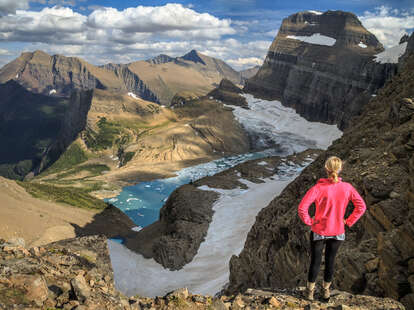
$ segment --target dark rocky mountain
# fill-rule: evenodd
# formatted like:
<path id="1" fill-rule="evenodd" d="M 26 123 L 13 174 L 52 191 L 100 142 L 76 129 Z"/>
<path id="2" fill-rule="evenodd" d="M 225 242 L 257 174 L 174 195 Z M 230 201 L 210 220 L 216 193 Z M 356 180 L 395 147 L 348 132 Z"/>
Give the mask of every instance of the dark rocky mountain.
<path id="1" fill-rule="evenodd" d="M 391 297 L 401 301 L 409 310 L 414 307 L 414 285 L 413 281 L 414 267 L 414 177 L 414 56 L 411 50 L 406 51 L 412 55 L 405 55 L 400 72 L 392 78 L 364 108 L 362 114 L 352 120 L 351 125 L 331 147 L 302 172 L 298 178 L 286 187 L 284 191 L 259 213 L 246 241 L 244 249 L 238 257 L 233 256 L 230 263 L 230 292 L 242 291 L 250 287 L 294 287 L 299 283 L 305 283 L 307 269 L 309 262 L 309 229 L 302 223 L 297 215 L 297 207 L 304 194 L 320 177 L 324 177 L 323 164 L 327 157 L 333 155 L 341 157 L 346 163 L 342 173 L 343 180 L 352 183 L 362 195 L 367 204 L 367 212 L 355 226 L 346 230 L 346 240 L 342 246 L 336 261 L 337 269 L 334 280 L 334 287 L 356 293 Z"/>
<path id="2" fill-rule="evenodd" d="M 6 83 L 0 85 L 0 135 L 1 139 L 0 156 L 0 175 L 10 178 L 22 179 L 26 174 L 39 165 L 42 157 L 46 150 L 56 139 L 68 103 L 67 99 L 47 96 L 30 92 L 12 79 Z"/>
<path id="3" fill-rule="evenodd" d="M 336 124 L 341 128 L 346 128 L 352 116 L 359 114 L 362 108 L 369 100 L 372 94 L 382 87 L 387 79 L 396 73 L 397 64 L 380 64 L 373 61 L 373 56 L 384 50 L 382 46 L 373 34 L 367 31 L 354 14 L 340 11 L 328 11 L 322 14 L 318 14 L 311 12 L 302 12 L 294 14 L 284 19 L 279 31 L 268 52 L 265 61 L 257 74 L 246 82 L 245 91 L 269 99 L 277 99 L 287 106 L 295 108 L 299 114 L 311 121 L 319 121 Z M 310 40 L 313 35 L 313 43 L 306 43 L 304 39 Z"/>

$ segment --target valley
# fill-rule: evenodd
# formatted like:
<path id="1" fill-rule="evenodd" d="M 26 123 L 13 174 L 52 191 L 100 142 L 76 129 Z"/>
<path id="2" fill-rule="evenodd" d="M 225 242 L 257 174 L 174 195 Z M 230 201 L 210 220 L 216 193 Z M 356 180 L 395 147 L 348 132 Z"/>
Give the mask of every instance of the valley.
<path id="1" fill-rule="evenodd" d="M 366 29 L 355 14 L 342 11 L 302 11 L 284 18 L 262 65 L 237 71 L 220 59 L 208 56 L 194 49 L 182 56 L 172 57 L 164 54 L 145 60 L 94 65 L 80 58 L 48 54 L 42 51 L 26 52 L 0 69 L 0 181 L 0 307 L 30 306 L 71 309 L 274 309 L 278 308 L 333 309 L 410 309 L 414 305 L 413 266 L 414 234 L 413 207 L 414 95 L 413 91 L 414 35 L 404 36 L 395 48 L 384 48 L 375 35 Z M 334 285 L 336 292 L 327 304 L 302 299 L 309 257 L 309 230 L 297 217 L 297 206 L 308 188 L 323 176 L 323 162 L 331 155 L 341 156 L 345 163 L 341 177 L 354 185 L 367 204 L 367 212 L 357 224 L 346 232 L 346 241 L 338 254 Z"/>

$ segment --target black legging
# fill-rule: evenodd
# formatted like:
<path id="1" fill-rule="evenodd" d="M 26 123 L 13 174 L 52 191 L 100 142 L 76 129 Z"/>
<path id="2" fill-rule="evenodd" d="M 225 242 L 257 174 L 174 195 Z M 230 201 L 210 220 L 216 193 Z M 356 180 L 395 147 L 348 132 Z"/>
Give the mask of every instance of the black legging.
<path id="1" fill-rule="evenodd" d="M 313 241 L 313 233 L 311 233 L 311 261 L 308 276 L 308 282 L 315 282 L 320 268 L 322 257 L 322 253 L 324 244 L 326 244 L 325 251 L 325 259 L 324 282 L 331 282 L 334 274 L 334 269 L 335 257 L 340 246 L 342 241 L 334 239 L 330 239 L 320 240 Z"/>

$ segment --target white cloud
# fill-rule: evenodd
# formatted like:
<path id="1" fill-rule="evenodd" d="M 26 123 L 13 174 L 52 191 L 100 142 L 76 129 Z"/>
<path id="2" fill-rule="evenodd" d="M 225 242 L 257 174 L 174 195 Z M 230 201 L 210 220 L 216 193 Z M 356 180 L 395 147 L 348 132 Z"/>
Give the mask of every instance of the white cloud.
<path id="1" fill-rule="evenodd" d="M 218 36 L 226 34 L 234 34 L 235 30 L 230 27 L 231 20 L 225 19 L 219 19 L 207 13 L 199 13 L 189 8 L 184 7 L 180 4 L 169 3 L 163 6 L 155 7 L 151 7 L 139 6 L 135 8 L 128 8 L 122 11 L 112 8 L 104 8 L 93 11 L 88 17 L 88 25 L 95 28 L 114 29 L 119 29 L 127 33 L 146 32 L 152 33 L 169 31 L 173 36 L 176 34 L 181 37 L 183 31 L 197 31 L 200 36 L 207 35 L 209 38 L 213 32 L 218 32 Z"/>
<path id="2" fill-rule="evenodd" d="M 12 55 L 10 51 L 9 50 L 0 48 L 0 56 L 7 56 Z"/>
<path id="3" fill-rule="evenodd" d="M 68 56 L 78 56 L 94 64 L 115 63 L 125 63 L 143 59 L 149 59 L 161 53 L 165 53 L 174 57 L 183 55 L 189 51 L 195 49 L 210 56 L 231 61 L 233 65 L 239 69 L 257 64 L 260 59 L 264 58 L 272 41 L 261 40 L 249 41 L 247 37 L 241 38 L 242 27 L 246 27 L 247 23 L 218 18 L 210 14 L 197 12 L 190 8 L 177 4 L 169 4 L 159 7 L 146 7 L 140 6 L 119 11 L 113 8 L 95 8 L 90 15 L 78 13 L 67 7 L 56 6 L 51 8 L 45 8 L 40 11 L 22 10 L 16 10 L 14 15 L 3 16 L 0 20 L 0 42 L 26 42 L 25 51 L 31 51 L 38 49 L 43 50 L 51 54 L 62 54 Z M 261 33 L 256 39 L 268 38 Z M 250 23 L 258 27 L 259 21 Z"/>
<path id="4" fill-rule="evenodd" d="M 414 26 L 414 14 L 413 10 L 399 10 L 384 6 L 380 6 L 375 9 L 374 12 L 366 11 L 363 15 L 359 17 L 365 28 L 374 34 L 385 47 L 391 47 L 398 44 L 401 37 L 405 34 L 407 34 L 413 30 Z"/>
<path id="5" fill-rule="evenodd" d="M 0 0 L 0 16 L 10 14 L 15 14 L 17 9 L 27 9 L 29 6 L 29 0 Z"/>
<path id="6" fill-rule="evenodd" d="M 255 57 L 246 57 L 248 58 L 243 58 L 231 59 L 227 60 L 228 63 L 238 69 L 241 68 L 245 68 L 252 67 L 263 64 L 263 59 Z"/>

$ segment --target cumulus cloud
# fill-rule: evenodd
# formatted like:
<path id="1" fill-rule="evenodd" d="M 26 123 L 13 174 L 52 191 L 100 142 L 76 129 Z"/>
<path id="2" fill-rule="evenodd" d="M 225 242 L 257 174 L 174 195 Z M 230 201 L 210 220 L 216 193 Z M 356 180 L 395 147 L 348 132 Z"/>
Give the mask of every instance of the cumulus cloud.
<path id="1" fill-rule="evenodd" d="M 88 17 L 88 25 L 95 28 L 119 29 L 127 33 L 144 32 L 163 32 L 168 31 L 173 35 L 177 32 L 180 36 L 183 31 L 197 31 L 201 35 L 206 34 L 208 37 L 212 32 L 217 32 L 221 35 L 228 34 L 234 34 L 235 32 L 230 25 L 231 21 L 227 19 L 219 19 L 207 13 L 199 13 L 189 8 L 184 7 L 180 4 L 169 3 L 163 6 L 155 7 L 149 7 L 139 6 L 135 8 L 130 8 L 120 11 L 114 8 L 104 8 L 93 11 Z"/>
<path id="2" fill-rule="evenodd" d="M 228 63 L 234 67 L 238 69 L 249 67 L 253 67 L 258 65 L 262 65 L 263 63 L 263 59 L 255 57 L 246 57 L 248 58 L 243 58 L 231 59 L 227 60 Z"/>
<path id="3" fill-rule="evenodd" d="M 7 56 L 11 55 L 11 52 L 9 50 L 0 48 L 0 56 Z"/>
<path id="4" fill-rule="evenodd" d="M 71 8 L 56 7 L 51 8 L 45 8 L 39 12 L 31 11 L 17 10 L 15 15 L 8 15 L 0 18 L 0 40 L 5 41 L 36 42 L 49 42 L 60 41 L 64 42 L 73 41 L 81 41 L 86 39 L 85 26 L 86 17 L 80 14 L 73 12 Z"/>
<path id="5" fill-rule="evenodd" d="M 373 12 L 369 11 L 364 12 L 364 15 L 359 17 L 365 28 L 374 34 L 385 47 L 391 47 L 397 45 L 400 39 L 403 35 L 408 34 L 414 29 L 414 14 L 413 10 L 401 10 L 395 9 L 385 6 L 381 6 L 376 8 Z"/>
<path id="6" fill-rule="evenodd" d="M 0 16 L 10 14 L 15 14 L 17 9 L 27 9 L 29 6 L 29 0 L 0 0 Z"/>

